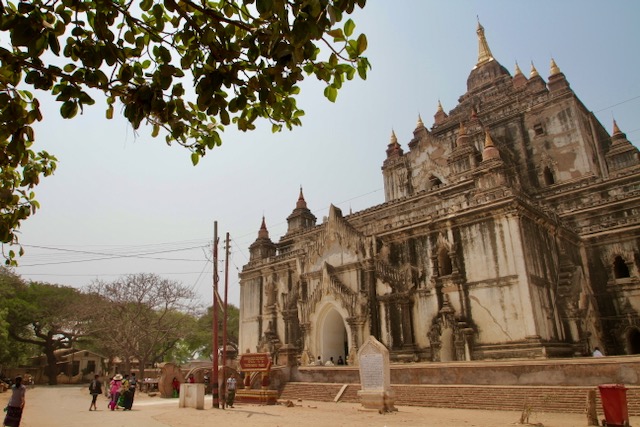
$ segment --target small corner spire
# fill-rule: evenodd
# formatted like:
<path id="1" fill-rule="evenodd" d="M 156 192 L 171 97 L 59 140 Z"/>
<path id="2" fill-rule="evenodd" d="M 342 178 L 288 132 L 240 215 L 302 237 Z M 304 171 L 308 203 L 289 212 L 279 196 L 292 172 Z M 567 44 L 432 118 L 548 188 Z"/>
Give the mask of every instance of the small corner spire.
<path id="1" fill-rule="evenodd" d="M 444 110 L 440 100 L 438 100 L 438 103 L 437 112 L 444 112 Z"/>
<path id="2" fill-rule="evenodd" d="M 521 70 L 517 61 L 515 63 L 515 69 L 514 76 L 523 74 Z"/>
<path id="3" fill-rule="evenodd" d="M 488 129 L 485 129 L 485 148 L 490 147 L 495 147 Z"/>
<path id="4" fill-rule="evenodd" d="M 424 124 L 422 119 L 420 113 L 418 115 L 418 119 L 417 123 L 416 128 L 419 128 L 424 127 Z"/>
<path id="5" fill-rule="evenodd" d="M 531 69 L 529 78 L 531 78 L 539 76 L 539 74 L 532 60 L 531 62 Z"/>
<path id="6" fill-rule="evenodd" d="M 307 208 L 307 205 L 305 199 L 304 200 L 303 190 L 302 186 L 300 186 L 299 197 L 296 204 L 296 208 Z"/>
<path id="7" fill-rule="evenodd" d="M 390 145 L 397 145 L 398 143 L 398 141 L 394 130 L 392 128 L 392 131 L 390 139 Z"/>
<path id="8" fill-rule="evenodd" d="M 482 154 L 482 160 L 487 161 L 493 159 L 500 159 L 500 152 L 494 144 L 490 134 L 488 128 L 485 128 L 485 137 L 484 148 Z"/>
<path id="9" fill-rule="evenodd" d="M 615 135 L 620 134 L 622 133 L 619 128 L 615 119 L 613 119 L 613 129 L 612 136 Z"/>
<path id="10" fill-rule="evenodd" d="M 550 69 L 550 76 L 553 76 L 557 74 L 560 74 L 561 72 L 555 61 L 553 57 L 551 58 Z"/>
<path id="11" fill-rule="evenodd" d="M 260 239 L 265 238 L 269 238 L 269 234 L 268 230 L 266 226 L 265 216 L 263 215 L 262 217 L 262 221 L 260 229 L 258 234 L 258 238 Z"/>

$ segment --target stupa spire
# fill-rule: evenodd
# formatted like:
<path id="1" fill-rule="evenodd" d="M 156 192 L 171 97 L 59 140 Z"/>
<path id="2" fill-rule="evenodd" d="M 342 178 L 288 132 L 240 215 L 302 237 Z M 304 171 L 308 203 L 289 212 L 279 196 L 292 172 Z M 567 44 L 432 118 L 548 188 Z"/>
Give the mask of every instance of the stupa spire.
<path id="1" fill-rule="evenodd" d="M 481 65 L 494 59 L 491 52 L 487 41 L 485 36 L 484 28 L 478 19 L 478 25 L 476 30 L 478 37 L 478 60 L 476 66 L 477 67 Z"/>
<path id="2" fill-rule="evenodd" d="M 539 74 L 532 60 L 531 63 L 531 68 L 530 75 L 529 77 L 531 78 L 539 76 Z"/>
<path id="3" fill-rule="evenodd" d="M 263 214 L 261 226 L 258 234 L 258 238 L 261 239 L 268 239 L 269 237 L 269 233 L 266 226 L 266 223 L 264 215 Z"/>
<path id="4" fill-rule="evenodd" d="M 296 204 L 296 208 L 307 208 L 307 206 L 306 202 L 304 198 L 302 186 L 300 186 L 300 188 L 299 197 Z"/>
<path id="5" fill-rule="evenodd" d="M 403 155 L 403 151 L 398 141 L 394 130 L 392 128 L 391 138 L 386 150 L 387 158 L 392 157 L 399 156 Z"/>
<path id="6" fill-rule="evenodd" d="M 613 121 L 613 130 L 612 135 L 614 135 L 621 134 L 622 133 L 619 128 L 615 119 Z"/>
<path id="7" fill-rule="evenodd" d="M 560 74 L 561 72 L 554 59 L 552 58 L 551 57 L 550 72 L 550 76 L 553 76 L 557 74 Z"/>
<path id="8" fill-rule="evenodd" d="M 500 153 L 496 146 L 495 146 L 491 137 L 488 129 L 485 129 L 485 137 L 484 148 L 482 154 L 482 160 L 485 161 L 492 159 L 500 159 Z"/>
<path id="9" fill-rule="evenodd" d="M 516 61 L 515 65 L 515 69 L 514 76 L 516 75 L 520 75 L 523 74 L 521 70 L 517 61 Z"/>

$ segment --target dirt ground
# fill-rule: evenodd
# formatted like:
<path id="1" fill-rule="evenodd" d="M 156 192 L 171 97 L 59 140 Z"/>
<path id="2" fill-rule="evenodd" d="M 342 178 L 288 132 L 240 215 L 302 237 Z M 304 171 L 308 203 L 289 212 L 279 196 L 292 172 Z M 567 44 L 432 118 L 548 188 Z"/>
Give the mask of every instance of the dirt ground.
<path id="1" fill-rule="evenodd" d="M 306 401 L 294 402 L 294 408 L 281 405 L 265 406 L 249 404 L 237 404 L 226 410 L 212 408 L 211 396 L 207 396 L 204 410 L 178 407 L 178 399 L 164 399 L 137 393 L 132 411 L 111 411 L 107 409 L 107 400 L 103 395 L 98 398 L 98 411 L 88 411 L 91 398 L 86 387 L 72 386 L 37 386 L 27 391 L 26 404 L 21 427 L 81 427 L 92 426 L 115 427 L 194 427 L 220 425 L 226 427 L 248 427 L 259 426 L 282 427 L 304 426 L 315 427 L 388 427 L 401 426 L 466 427 L 513 426 L 518 424 L 520 413 L 511 411 L 489 411 L 430 408 L 399 406 L 397 412 L 385 414 L 364 410 L 359 404 Z M 533 412 L 528 422 L 549 427 L 581 427 L 587 425 L 586 415 L 579 414 L 539 413 Z M 631 426 L 640 426 L 640 417 L 630 417 Z M 9 398 L 8 393 L 1 393 L 0 400 L 2 404 Z"/>

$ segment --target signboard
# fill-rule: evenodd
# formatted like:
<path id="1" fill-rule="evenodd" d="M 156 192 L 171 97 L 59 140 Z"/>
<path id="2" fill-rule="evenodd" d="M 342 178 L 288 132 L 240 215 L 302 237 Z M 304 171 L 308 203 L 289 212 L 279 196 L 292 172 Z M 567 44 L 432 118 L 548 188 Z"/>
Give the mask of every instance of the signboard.
<path id="1" fill-rule="evenodd" d="M 270 357 L 268 353 L 249 353 L 240 355 L 239 365 L 242 371 L 268 371 L 271 365 L 271 361 Z"/>

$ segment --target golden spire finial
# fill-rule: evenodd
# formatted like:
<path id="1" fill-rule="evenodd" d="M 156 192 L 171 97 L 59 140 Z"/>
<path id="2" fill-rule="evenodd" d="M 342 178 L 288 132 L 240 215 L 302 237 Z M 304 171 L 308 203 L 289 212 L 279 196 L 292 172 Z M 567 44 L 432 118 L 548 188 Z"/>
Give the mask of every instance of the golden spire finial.
<path id="1" fill-rule="evenodd" d="M 615 119 L 613 121 L 613 131 L 612 135 L 614 135 L 622 133 L 619 128 Z"/>
<path id="2" fill-rule="evenodd" d="M 530 75 L 529 77 L 531 78 L 539 76 L 539 74 L 537 70 L 534 65 L 533 61 L 531 61 L 531 70 Z"/>
<path id="3" fill-rule="evenodd" d="M 480 22 L 478 18 L 478 25 L 476 30 L 478 37 L 479 48 L 478 59 L 476 67 L 481 65 L 494 59 L 492 55 L 485 36 L 483 27 Z"/>
<path id="4" fill-rule="evenodd" d="M 485 148 L 490 147 L 495 147 L 494 143 L 493 142 L 488 129 L 485 129 Z"/>
<path id="5" fill-rule="evenodd" d="M 519 66 L 517 61 L 516 60 L 515 67 L 515 71 L 514 75 L 522 74 L 522 72 Z"/>
<path id="6" fill-rule="evenodd" d="M 417 126 L 416 126 L 417 128 L 424 127 L 424 123 L 423 122 L 420 113 L 418 116 Z"/>
<path id="7" fill-rule="evenodd" d="M 438 106 L 437 111 L 440 112 L 444 112 L 442 105 L 440 100 L 438 100 Z"/>
<path id="8" fill-rule="evenodd" d="M 389 145 L 397 145 L 398 143 L 398 141 L 394 130 L 392 128 L 391 139 L 391 144 Z"/>
<path id="9" fill-rule="evenodd" d="M 551 58 L 550 72 L 550 76 L 557 75 L 555 74 L 560 74 L 561 72 L 559 68 L 555 62 L 553 58 Z"/>
<path id="10" fill-rule="evenodd" d="M 493 159 L 500 159 L 500 152 L 493 142 L 489 132 L 489 128 L 485 128 L 485 141 L 484 148 L 482 154 L 482 160 L 487 161 Z"/>

